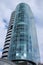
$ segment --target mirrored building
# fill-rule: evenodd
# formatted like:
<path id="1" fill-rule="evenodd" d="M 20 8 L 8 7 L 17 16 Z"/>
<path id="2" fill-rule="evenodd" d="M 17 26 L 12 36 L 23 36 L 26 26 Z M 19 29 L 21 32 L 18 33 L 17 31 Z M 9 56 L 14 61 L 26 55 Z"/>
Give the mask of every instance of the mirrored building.
<path id="1" fill-rule="evenodd" d="M 13 23 L 13 27 L 12 31 L 11 42 L 9 49 L 8 58 L 10 60 L 22 59 L 29 60 L 36 62 L 39 62 L 40 60 L 39 50 L 37 38 L 36 30 L 35 26 L 35 22 L 33 14 L 30 7 L 26 4 L 25 3 L 21 3 L 18 5 L 17 6 L 15 10 L 15 15 L 14 19 L 15 19 Z"/>
<path id="2" fill-rule="evenodd" d="M 29 60 L 34 62 L 40 62 L 40 54 L 39 54 L 38 40 L 37 40 L 37 33 L 36 33 L 36 28 L 35 28 L 35 20 L 34 19 L 33 13 L 32 13 L 31 8 L 29 7 L 29 5 L 26 4 L 26 3 L 21 3 L 19 5 L 17 5 L 16 9 L 15 9 L 15 12 L 13 12 L 12 16 L 11 16 L 11 20 L 9 24 L 8 32 L 9 32 L 9 29 L 11 30 L 10 44 L 9 43 L 8 54 L 7 54 L 7 59 L 9 59 L 9 60 L 14 61 L 14 60 Z M 5 44 L 5 46 L 8 46 L 6 45 L 8 42 L 6 39 L 7 43 Z M 4 49 L 4 51 L 3 52 L 5 51 L 6 52 L 6 49 Z M 3 53 L 3 55 L 5 54 L 6 55 L 6 53 Z M 12 20 L 13 20 L 13 24 L 12 24 Z M 2 56 L 3 58 L 5 58 L 5 56 L 4 57 Z M 9 41 L 9 38 L 8 38 Z M 8 33 L 7 33 L 8 34 Z M 9 35 L 8 35 L 9 36 Z M 7 37 L 6 37 L 7 38 Z M 5 48 L 5 47 L 4 48 Z"/>

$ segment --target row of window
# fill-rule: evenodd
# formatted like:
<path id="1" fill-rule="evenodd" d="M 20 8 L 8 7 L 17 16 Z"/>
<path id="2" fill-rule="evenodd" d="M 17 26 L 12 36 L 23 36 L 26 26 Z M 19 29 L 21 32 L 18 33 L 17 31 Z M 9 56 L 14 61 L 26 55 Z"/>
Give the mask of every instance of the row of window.
<path id="1" fill-rule="evenodd" d="M 14 26 L 20 28 L 25 26 L 26 27 L 24 24 L 19 24 Z"/>
<path id="2" fill-rule="evenodd" d="M 9 56 L 7 55 L 3 56 L 1 57 L 3 58 Z"/>
<path id="3" fill-rule="evenodd" d="M 11 40 L 6 40 L 5 43 L 9 41 Z"/>
<path id="4" fill-rule="evenodd" d="M 23 45 L 24 44 L 20 45 L 17 47 L 17 44 L 16 47 L 12 48 L 14 47 L 12 46 L 10 54 L 12 54 L 17 53 L 15 52 L 20 53 L 25 53 L 23 52 L 28 53 L 32 53 L 32 49 L 31 51 L 32 47 L 30 47 L 30 48 L 26 46 L 26 47 L 25 49 L 25 44 Z M 12 52 L 13 53 L 11 53 L 11 52 Z"/>
<path id="5" fill-rule="evenodd" d="M 27 40 L 28 42 L 28 36 L 24 37 L 26 36 L 21 35 L 21 36 L 16 37 L 18 36 L 16 36 L 13 38 L 15 42 L 16 41 L 26 41 Z M 6 42 L 11 41 L 9 39 L 4 42 Z M 31 41 L 30 42 L 31 44 Z"/>
<path id="6" fill-rule="evenodd" d="M 15 51 L 16 49 L 16 53 L 18 51 L 22 52 L 20 51 L 24 52 L 25 44 L 26 43 L 22 44 L 18 44 L 20 45 L 16 44 L 10 48 L 12 49 L 10 50 Z M 26 47 L 27 47 L 27 46 L 26 45 Z"/>
<path id="7" fill-rule="evenodd" d="M 8 32 L 7 33 L 13 32 L 11 31 L 13 30 L 8 30 Z"/>
<path id="8" fill-rule="evenodd" d="M 3 50 L 8 48 L 10 47 L 4 47 L 4 49 Z"/>
<path id="9" fill-rule="evenodd" d="M 8 33 L 7 34 L 7 35 L 12 33 L 10 32 Z"/>
<path id="10" fill-rule="evenodd" d="M 22 11 L 18 13 L 15 20 L 16 20 L 16 24 L 18 22 L 23 22 L 21 21 L 26 22 L 27 22 L 27 24 L 29 19 L 27 18 L 29 18 L 26 13 L 23 12 L 25 11 Z"/>
<path id="11" fill-rule="evenodd" d="M 5 46 L 9 45 L 9 43 L 8 43 L 3 46 Z"/>
<path id="12" fill-rule="evenodd" d="M 9 51 L 5 51 L 1 54 L 7 53 Z"/>
<path id="13" fill-rule="evenodd" d="M 18 35 L 22 33 L 27 33 L 27 28 L 26 30 L 21 28 L 22 29 L 17 29 L 13 31 Z"/>
<path id="14" fill-rule="evenodd" d="M 12 34 L 10 33 L 8 34 L 6 35 L 8 36 Z"/>
<path id="15" fill-rule="evenodd" d="M 28 34 L 20 33 L 22 34 L 18 33 L 20 34 L 16 33 L 13 37 L 14 38 L 28 38 Z"/>
<path id="16" fill-rule="evenodd" d="M 9 29 L 10 31 L 13 27 L 13 26 L 12 24 L 9 28 L 11 29 Z"/>
<path id="17" fill-rule="evenodd" d="M 19 12 L 22 11 L 24 12 L 25 9 L 23 8 L 25 8 L 24 5 L 25 4 L 20 4 L 19 11 Z"/>
<path id="18" fill-rule="evenodd" d="M 17 24 L 16 26 L 15 24 L 14 30 L 16 31 L 17 29 L 17 32 L 20 28 L 22 30 L 20 31 L 25 30 L 29 29 L 28 28 L 28 26 L 23 24 Z"/>
<path id="19" fill-rule="evenodd" d="M 6 34 L 6 38 L 9 37 L 11 38 L 11 35 L 9 35 L 7 36 Z"/>
<path id="20" fill-rule="evenodd" d="M 24 33 L 22 34 L 17 35 L 19 34 L 15 34 L 14 38 L 15 37 L 21 37 L 28 38 L 28 35 L 25 35 Z"/>
<path id="21" fill-rule="evenodd" d="M 12 42 L 23 41 L 23 42 L 26 41 L 28 42 L 28 38 L 19 37 L 12 40 L 14 41 Z"/>
<path id="22" fill-rule="evenodd" d="M 18 13 L 16 17 L 16 22 L 19 21 L 24 21 L 24 12 L 22 11 Z"/>
<path id="23" fill-rule="evenodd" d="M 6 39 L 12 38 L 10 37 L 6 37 Z"/>

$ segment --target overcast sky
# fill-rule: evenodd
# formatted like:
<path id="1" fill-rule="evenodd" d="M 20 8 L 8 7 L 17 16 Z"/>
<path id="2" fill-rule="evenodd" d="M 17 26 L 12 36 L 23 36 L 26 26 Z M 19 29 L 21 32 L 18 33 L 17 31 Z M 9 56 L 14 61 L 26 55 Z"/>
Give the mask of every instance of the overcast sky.
<path id="1" fill-rule="evenodd" d="M 29 7 L 30 6 L 35 18 L 36 29 L 37 33 L 38 41 L 40 52 L 41 62 L 43 62 L 43 0 L 0 0 L 0 56 L 1 58 L 3 46 L 5 41 L 6 31 L 7 33 L 8 22 L 9 24 L 11 14 L 15 9 L 18 3 L 23 2 L 27 3 L 28 5 L 29 3 Z"/>

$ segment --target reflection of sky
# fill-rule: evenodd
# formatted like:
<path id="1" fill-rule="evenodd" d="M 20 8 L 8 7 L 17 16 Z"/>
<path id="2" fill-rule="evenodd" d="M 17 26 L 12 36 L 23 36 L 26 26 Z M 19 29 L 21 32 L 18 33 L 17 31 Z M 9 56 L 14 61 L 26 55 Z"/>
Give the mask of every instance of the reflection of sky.
<path id="1" fill-rule="evenodd" d="M 4 1 L 0 0 L 0 56 L 2 52 L 1 48 L 2 50 L 4 43 L 6 34 L 9 21 L 10 17 L 12 11 L 14 11 L 17 4 L 21 2 L 25 2 L 29 4 L 32 10 L 35 17 L 36 23 L 35 21 L 36 25 L 37 33 L 39 46 L 40 48 L 40 53 L 42 63 L 43 61 L 43 0 L 19 0 L 21 1 L 17 0 L 2 0 Z"/>

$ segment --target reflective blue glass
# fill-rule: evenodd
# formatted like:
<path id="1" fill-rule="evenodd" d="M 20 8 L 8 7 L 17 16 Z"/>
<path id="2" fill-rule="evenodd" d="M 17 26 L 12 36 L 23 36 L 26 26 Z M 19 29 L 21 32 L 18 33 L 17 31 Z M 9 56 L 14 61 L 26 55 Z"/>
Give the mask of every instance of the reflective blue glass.
<path id="1" fill-rule="evenodd" d="M 13 25 L 12 35 L 11 39 L 11 43 L 9 48 L 9 52 L 8 59 L 12 60 L 19 59 L 23 59 L 30 60 L 35 62 L 39 62 L 40 61 L 40 57 L 38 45 L 37 36 L 35 27 L 35 23 L 34 19 L 33 14 L 30 8 L 27 4 L 23 3 L 21 3 L 16 7 L 15 11 L 15 15 L 14 20 L 15 18 Z"/>

